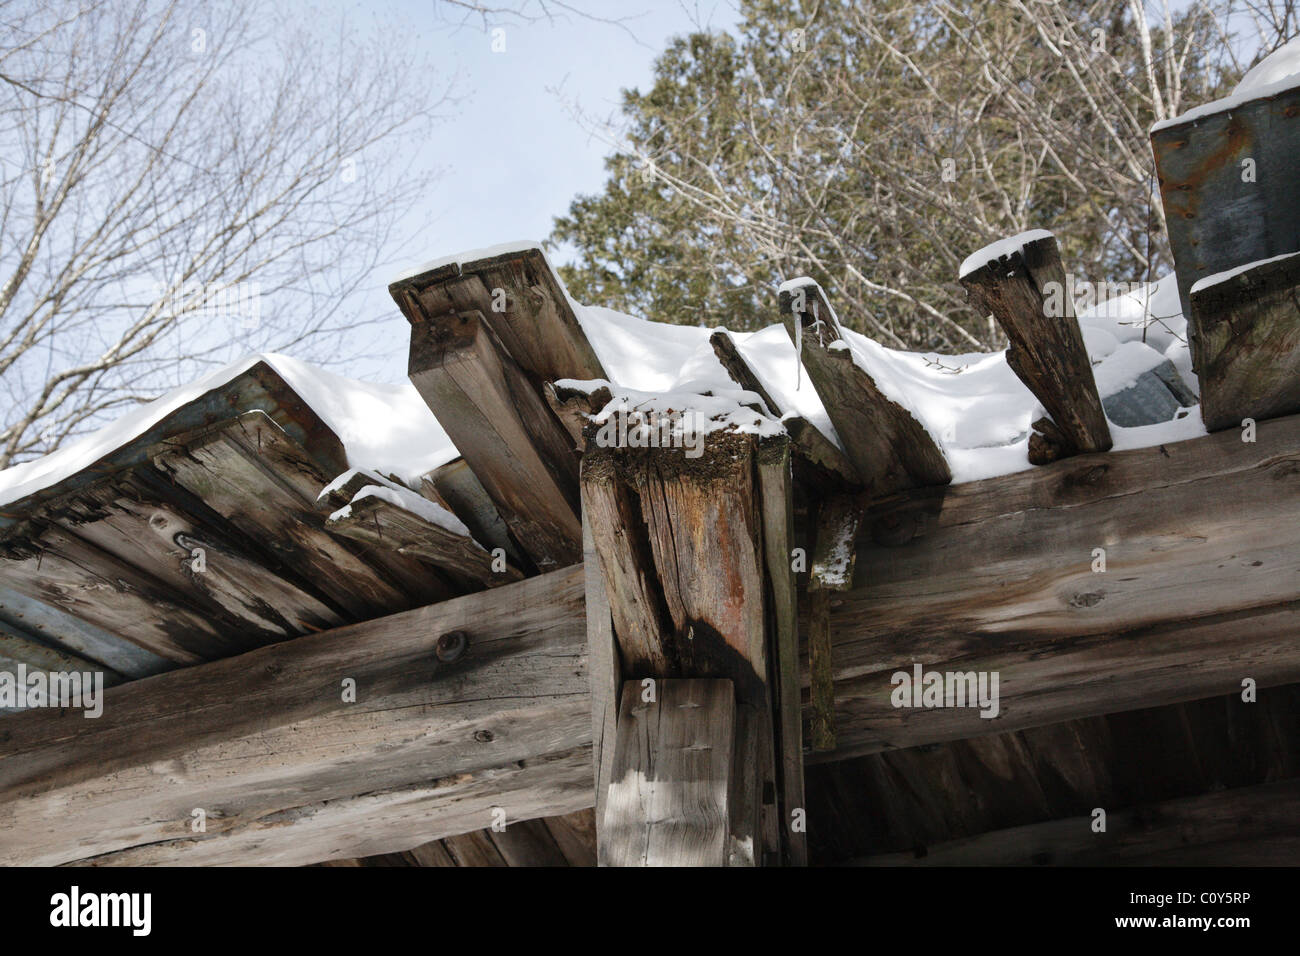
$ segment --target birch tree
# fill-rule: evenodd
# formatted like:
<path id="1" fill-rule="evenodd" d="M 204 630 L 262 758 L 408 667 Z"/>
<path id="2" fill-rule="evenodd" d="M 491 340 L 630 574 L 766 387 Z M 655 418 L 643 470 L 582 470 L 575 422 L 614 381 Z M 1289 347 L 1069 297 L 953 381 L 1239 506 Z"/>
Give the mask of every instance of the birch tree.
<path id="1" fill-rule="evenodd" d="M 202 5 L 154 0 L 39 4 L 0 0 L 0 389 L 0 468 L 47 452 L 78 432 L 244 351 L 307 347 L 356 328 L 358 319 L 344 311 L 349 294 L 370 271 L 399 214 L 428 182 L 430 172 L 411 162 L 418 139 L 447 91 L 425 68 L 379 43 L 356 39 L 342 24 L 293 22 L 276 4 L 237 0 Z"/>

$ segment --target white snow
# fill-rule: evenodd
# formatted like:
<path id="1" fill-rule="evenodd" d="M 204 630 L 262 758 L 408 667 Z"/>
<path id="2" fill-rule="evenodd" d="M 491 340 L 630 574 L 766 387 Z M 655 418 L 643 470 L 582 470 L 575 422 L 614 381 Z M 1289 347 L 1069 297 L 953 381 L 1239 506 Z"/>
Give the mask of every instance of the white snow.
<path id="1" fill-rule="evenodd" d="M 1027 243 L 1046 238 L 1051 238 L 1055 234 L 1043 229 L 1034 229 L 1013 236 L 997 240 L 968 255 L 959 268 L 959 277 L 963 278 L 983 267 L 991 261 L 1019 252 Z"/>
<path id="2" fill-rule="evenodd" d="M 1092 369 L 1099 394 L 1104 399 L 1134 386 L 1141 375 L 1162 364 L 1165 360 L 1165 356 L 1150 346 L 1134 339 L 1122 344 Z"/>
<path id="3" fill-rule="evenodd" d="M 171 413 L 242 374 L 261 360 L 267 362 L 337 435 L 346 450 L 349 465 L 394 474 L 405 480 L 418 480 L 418 476 L 456 457 L 458 452 L 411 384 L 371 384 L 340 376 L 288 356 L 264 353 L 250 355 L 193 383 L 177 389 L 133 411 L 80 440 L 39 459 L 0 471 L 0 505 L 14 502 L 73 475 L 141 435 Z"/>
<path id="4" fill-rule="evenodd" d="M 1189 294 L 1217 285 L 1256 267 L 1300 256 L 1300 253 L 1290 253 L 1248 263 L 1208 276 L 1200 278 L 1191 286 Z"/>
<path id="5" fill-rule="evenodd" d="M 1292 39 L 1269 55 L 1249 70 L 1234 90 L 1233 95 L 1257 95 L 1259 90 L 1265 90 L 1287 81 L 1300 82 L 1300 36 Z"/>
<path id="6" fill-rule="evenodd" d="M 1155 123 L 1150 132 L 1154 133 L 1163 129 L 1200 119 L 1210 115 L 1239 108 L 1245 103 L 1274 96 L 1300 85 L 1300 37 L 1291 40 L 1250 69 L 1230 95 L 1191 109 L 1175 117 Z"/>

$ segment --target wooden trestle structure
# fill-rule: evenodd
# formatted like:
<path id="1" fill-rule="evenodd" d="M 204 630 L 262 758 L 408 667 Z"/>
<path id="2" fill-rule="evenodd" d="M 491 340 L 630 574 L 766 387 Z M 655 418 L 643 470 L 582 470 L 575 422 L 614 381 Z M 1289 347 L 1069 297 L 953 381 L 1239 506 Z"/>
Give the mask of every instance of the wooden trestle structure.
<path id="1" fill-rule="evenodd" d="M 562 382 L 608 378 L 555 277 L 537 250 L 438 268 L 390 288 L 411 327 L 410 377 L 463 456 L 427 476 L 422 489 L 507 560 L 491 562 L 474 542 L 374 496 L 349 517 L 329 518 L 356 488 L 317 497 L 347 466 L 339 440 L 265 363 L 191 403 L 103 461 L 3 511 L 0 547 L 0 656 L 12 663 L 106 671 L 111 681 L 101 718 L 50 709 L 0 715 L 0 862 L 34 864 L 645 864 L 1287 862 L 1300 853 L 1300 405 L 1266 383 L 1292 356 L 1255 354 L 1255 390 L 1203 376 L 1202 398 L 1225 429 L 1189 442 L 1114 452 L 1075 323 L 1043 320 L 1039 288 L 1061 268 L 1053 240 L 966 277 L 974 301 L 1008 332 L 1015 369 L 1051 415 L 1035 425 L 1035 469 L 954 487 L 941 446 L 850 357 L 829 302 L 815 285 L 787 287 L 778 305 L 844 449 L 798 417 L 777 437 L 714 431 L 699 458 L 647 448 L 599 447 L 584 416 L 603 402 Z M 896 708 L 892 674 L 914 666 L 1000 675 L 998 716 L 963 707 Z M 764 414 L 783 415 L 728 335 L 713 335 L 718 358 Z M 194 546 L 207 549 L 207 573 L 186 570 Z M 1284 325 L 1296 334 L 1295 276 L 1288 272 L 1290 311 Z M 1110 814 L 1105 834 L 1091 827 L 1097 807 Z M 1242 418 L 1258 418 L 1251 441 L 1243 441 Z M 1237 348 L 1208 335 L 1200 347 Z"/>

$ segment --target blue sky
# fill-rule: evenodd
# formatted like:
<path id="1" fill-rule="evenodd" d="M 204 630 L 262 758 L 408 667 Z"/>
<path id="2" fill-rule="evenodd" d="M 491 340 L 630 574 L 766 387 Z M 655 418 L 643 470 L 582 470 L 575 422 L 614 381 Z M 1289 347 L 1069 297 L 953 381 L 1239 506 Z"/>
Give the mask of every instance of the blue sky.
<path id="1" fill-rule="evenodd" d="M 553 217 L 566 211 L 574 195 L 603 188 L 606 145 L 593 137 L 572 114 L 575 104 L 585 114 L 603 118 L 617 111 L 621 89 L 648 85 L 655 57 L 671 36 L 689 32 L 698 24 L 724 30 L 734 24 L 737 14 L 733 0 L 617 0 L 573 2 L 594 17 L 620 21 L 618 25 L 555 10 L 554 19 L 526 22 L 517 17 L 463 20 L 455 9 L 432 0 L 394 0 L 390 4 L 361 3 L 348 5 L 349 17 L 361 24 L 377 13 L 407 22 L 412 30 L 401 42 L 431 45 L 433 59 L 455 78 L 459 101 L 432 133 L 429 159 L 446 170 L 402 226 L 403 241 L 393 250 L 390 267 L 378 271 L 361 304 L 366 315 L 391 314 L 392 320 L 381 327 L 381 342 L 364 350 L 384 352 L 384 360 L 344 365 L 347 375 L 398 382 L 406 376 L 407 326 L 385 291 L 388 280 L 406 268 L 442 255 L 519 239 L 542 239 L 549 233 Z M 505 52 L 493 52 L 493 28 L 503 28 Z"/>

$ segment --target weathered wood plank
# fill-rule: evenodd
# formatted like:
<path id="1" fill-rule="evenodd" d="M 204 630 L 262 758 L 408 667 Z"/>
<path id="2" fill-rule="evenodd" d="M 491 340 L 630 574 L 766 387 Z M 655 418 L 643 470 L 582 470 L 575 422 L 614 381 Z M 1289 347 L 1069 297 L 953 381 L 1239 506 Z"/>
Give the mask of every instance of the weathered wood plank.
<path id="1" fill-rule="evenodd" d="M 1195 866 L 1200 865 L 1293 866 L 1300 851 L 1300 781 L 1294 779 L 1162 802 L 1152 805 L 1107 811 L 1106 832 L 1093 832 L 1089 815 L 1011 828 L 925 848 L 923 852 L 882 854 L 855 862 L 869 866 L 1123 866 Z"/>
<path id="2" fill-rule="evenodd" d="M 1198 376 L 1203 420 L 1210 431 L 1241 426 L 1244 418 L 1265 419 L 1300 411 L 1300 255 L 1264 262 L 1218 283 L 1192 291 L 1188 328 L 1194 368 Z"/>
<path id="3" fill-rule="evenodd" d="M 800 357 L 855 470 L 871 498 L 914 486 L 941 485 L 951 481 L 951 472 L 940 448 L 920 421 L 881 390 L 868 372 L 857 364 L 832 309 L 819 286 L 811 281 L 805 285 L 783 290 L 780 297 L 780 311 L 790 337 L 800 349 Z"/>
<path id="4" fill-rule="evenodd" d="M 478 312 L 439 316 L 413 324 L 409 376 L 487 491 L 517 542 L 543 570 L 581 561 L 581 531 L 578 498 L 578 462 L 569 437 L 532 384 Z"/>
<path id="5" fill-rule="evenodd" d="M 479 586 L 495 587 L 523 578 L 522 573 L 506 561 L 498 571 L 491 554 L 471 538 L 426 520 L 419 515 L 378 496 L 371 495 L 351 501 L 326 520 L 326 529 L 368 544 L 377 549 L 388 549 L 402 555 L 421 559 Z"/>
<path id="6" fill-rule="evenodd" d="M 508 527 L 501 517 L 491 499 L 463 457 L 459 457 L 435 469 L 422 479 L 425 489 L 432 489 L 433 497 L 459 518 L 470 530 L 474 538 L 490 549 L 503 548 L 510 562 L 516 566 L 531 570 L 531 563 L 524 557 L 520 548 L 511 538 Z"/>
<path id="7" fill-rule="evenodd" d="M 766 389 L 743 356 L 730 333 L 720 328 L 711 335 L 710 342 L 719 361 L 732 379 L 742 388 L 759 395 L 770 414 L 781 419 L 793 442 L 803 479 L 819 485 L 841 486 L 845 489 L 859 487 L 860 479 L 851 463 L 840 448 L 818 428 L 802 416 L 790 414 L 788 409 L 780 405 Z"/>
<path id="8" fill-rule="evenodd" d="M 596 802 L 596 819 L 602 819 L 605 799 L 612 776 L 622 669 L 617 642 L 614 633 L 610 602 L 605 587 L 605 577 L 593 539 L 584 493 L 583 522 L 584 544 L 584 578 L 588 659 L 588 673 L 590 679 L 594 775 Z"/>
<path id="9" fill-rule="evenodd" d="M 237 638 L 243 649 L 344 624 L 337 608 L 282 566 L 283 562 L 252 540 L 232 533 L 231 527 L 199 500 L 165 481 L 151 463 L 132 467 L 47 504 L 38 512 L 40 518 L 57 524 L 125 564 L 144 572 L 209 614 L 222 632 Z"/>
<path id="10" fill-rule="evenodd" d="M 830 613 L 835 663 L 837 757 L 985 734 L 1232 692 L 1248 676 L 1264 687 L 1300 680 L 1300 647 L 1293 638 L 1300 610 L 1300 416 L 1262 422 L 1253 445 L 1233 431 L 1153 448 L 1074 458 L 1028 472 L 931 492 L 917 491 L 871 508 L 859 541 L 860 585 L 839 595 Z M 1000 714 L 989 720 L 970 708 L 894 708 L 891 675 L 916 663 L 935 671 L 999 673 Z"/>
<path id="11" fill-rule="evenodd" d="M 736 734 L 736 704 L 731 682 L 726 680 L 657 679 L 655 701 L 643 702 L 641 684 L 629 681 L 622 690 L 613 778 L 605 805 L 601 865 L 628 866 L 725 866 L 728 861 L 731 771 Z"/>
<path id="12" fill-rule="evenodd" d="M 151 457 L 154 446 L 178 435 L 191 432 L 235 418 L 247 412 L 260 411 L 272 421 L 327 474 L 338 474 L 347 468 L 346 453 L 339 439 L 307 403 L 302 400 L 269 363 L 258 360 L 245 371 L 158 420 L 136 437 L 64 480 L 52 483 L 24 498 L 0 507 L 0 529 L 24 519 L 42 502 L 61 497 L 71 491 L 128 467 L 145 463 Z"/>
<path id="13" fill-rule="evenodd" d="M 1076 321 L 1057 242 L 1054 236 L 1048 235 L 1026 242 L 1022 248 L 959 278 L 980 315 L 993 315 L 1008 337 L 1007 363 L 1051 416 L 1047 426 L 1036 425 L 1030 441 L 1030 461 L 1039 465 L 1074 454 L 1106 451 L 1113 445 L 1080 327 Z M 1049 302 L 1060 303 L 1059 316 L 1047 307 Z"/>
<path id="14" fill-rule="evenodd" d="M 775 747 L 780 778 L 781 838 L 786 862 L 799 867 L 807 864 L 806 833 L 791 829 L 794 811 L 805 809 L 796 581 L 793 569 L 794 528 L 792 475 L 788 444 L 772 443 L 759 449 L 758 474 L 763 526 L 763 546 L 765 566 L 772 593 L 771 609 L 773 696 L 778 717 L 775 726 Z"/>
<path id="15" fill-rule="evenodd" d="M 240 635 L 225 636 L 204 611 L 158 580 L 123 563 L 78 536 L 56 526 L 41 524 L 22 527 L 0 551 L 0 580 L 7 587 L 34 600 L 53 607 L 134 644 L 174 664 L 187 665 L 242 650 Z"/>
<path id="16" fill-rule="evenodd" d="M 563 379 L 605 379 L 606 374 L 558 280 L 540 249 L 530 248 L 468 262 L 451 264 L 390 284 L 389 292 L 412 324 L 452 312 L 479 311 L 507 350 L 536 384 Z"/>
<path id="17" fill-rule="evenodd" d="M 98 720 L 50 709 L 7 715 L 0 747 L 0 861 L 43 865 L 90 859 L 115 863 L 302 863 L 404 850 L 433 839 L 492 825 L 494 806 L 505 810 L 508 822 L 572 812 L 592 805 L 590 696 L 586 671 L 582 570 L 573 568 L 396 615 L 256 649 L 246 654 L 111 688 Z M 439 637 L 453 631 L 468 633 L 468 648 L 458 660 L 439 659 Z M 206 810 L 206 833 L 191 831 L 194 808 Z M 347 679 L 355 682 L 355 703 L 344 700 Z"/>
<path id="18" fill-rule="evenodd" d="M 326 532 L 324 515 L 317 508 L 317 497 L 329 478 L 278 426 L 259 411 L 213 427 L 170 439 L 154 449 L 154 464 L 169 479 L 199 499 L 249 539 L 261 542 L 298 574 L 314 581 L 351 620 L 362 620 L 451 596 L 453 591 L 430 570 L 413 559 L 386 554 Z"/>

